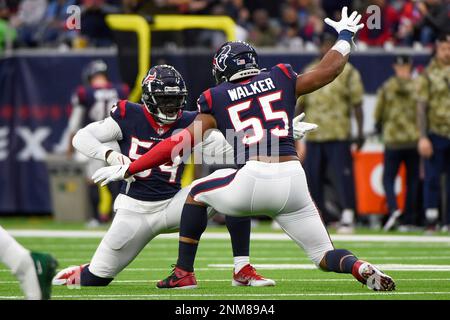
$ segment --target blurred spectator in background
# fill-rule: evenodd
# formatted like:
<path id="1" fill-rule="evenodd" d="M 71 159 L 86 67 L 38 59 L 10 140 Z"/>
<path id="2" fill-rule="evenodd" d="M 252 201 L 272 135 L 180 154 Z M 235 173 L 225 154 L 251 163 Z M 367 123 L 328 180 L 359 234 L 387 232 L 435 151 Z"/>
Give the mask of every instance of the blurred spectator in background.
<path id="1" fill-rule="evenodd" d="M 363 13 L 362 23 L 366 26 L 359 32 L 359 40 L 370 46 L 382 46 L 389 43 L 393 43 L 394 39 L 394 35 L 398 22 L 399 17 L 397 12 L 393 6 L 389 4 L 387 0 L 371 0 L 368 4 L 378 6 L 380 9 L 380 26 L 374 26 L 370 23 L 368 23 L 368 18 L 371 21 L 376 21 L 377 19 L 370 18 L 373 12 L 366 13 L 368 12 Z"/>
<path id="2" fill-rule="evenodd" d="M 38 40 L 36 37 L 36 32 L 41 24 L 43 20 L 46 11 L 47 5 L 47 0 L 23 0 L 19 5 L 18 10 L 16 14 L 10 17 L 11 26 L 17 29 L 17 40 L 19 45 L 22 46 L 33 47 L 38 45 Z"/>
<path id="3" fill-rule="evenodd" d="M 55 0 L 50 2 L 47 8 L 45 16 L 43 21 L 39 28 L 38 32 L 37 37 L 40 43 L 51 44 L 56 44 L 68 42 L 70 44 L 70 37 L 74 37 L 76 34 L 66 29 L 66 21 L 68 17 L 67 8 L 72 5 L 76 5 L 76 0 Z"/>
<path id="4" fill-rule="evenodd" d="M 101 60 L 94 60 L 85 67 L 82 74 L 83 85 L 78 87 L 72 97 L 72 111 L 68 125 L 70 141 L 79 129 L 93 122 L 102 120 L 109 116 L 110 109 L 120 100 L 124 100 L 128 97 L 129 91 L 127 85 L 118 83 L 114 84 L 109 81 L 108 74 L 108 69 L 106 63 Z M 111 204 L 111 198 L 118 194 L 118 184 L 109 189 L 111 194 L 106 193 L 108 189 L 98 187 L 91 179 L 92 174 L 98 169 L 106 165 L 103 161 L 92 159 L 88 159 L 86 169 L 86 177 L 88 185 L 89 198 L 92 205 L 94 216 L 88 225 L 94 227 L 110 220 L 112 211 Z M 69 158 L 74 157 L 74 149 L 71 142 L 69 144 L 67 152 Z M 85 157 L 77 153 L 76 156 L 86 161 Z M 110 203 L 105 205 L 109 198 Z"/>
<path id="5" fill-rule="evenodd" d="M 299 48 L 303 46 L 303 42 L 300 36 L 300 27 L 296 11 L 289 5 L 285 5 L 282 10 L 281 25 L 282 28 L 279 43 L 282 46 L 292 48 Z"/>
<path id="6" fill-rule="evenodd" d="M 324 26 L 323 19 L 323 13 L 319 6 L 312 0 L 289 0 L 282 10 L 282 35 L 280 43 L 283 46 L 292 47 L 290 48 L 300 47 L 305 42 L 313 42 L 323 31 Z"/>
<path id="7" fill-rule="evenodd" d="M 431 232 L 435 230 L 439 221 L 439 209 L 443 208 L 440 200 L 442 192 L 441 185 L 441 175 L 446 174 L 446 204 L 447 214 L 445 215 L 441 210 L 441 214 L 443 222 L 447 231 L 450 224 L 450 33 L 444 33 L 439 38 L 436 45 L 436 54 L 424 72 L 417 80 L 417 86 L 416 90 L 418 98 L 418 124 L 420 132 L 420 138 L 418 144 L 418 149 L 420 154 L 424 159 L 425 174 L 424 189 L 424 197 L 425 215 L 427 220 L 428 230 Z"/>
<path id="8" fill-rule="evenodd" d="M 321 34 L 324 28 L 323 17 L 324 17 L 323 12 L 316 0 L 288 0 L 296 11 L 299 23 L 300 33 L 301 38 L 305 41 L 311 42 L 320 34 Z"/>
<path id="9" fill-rule="evenodd" d="M 417 6 L 422 16 L 422 19 L 418 26 L 420 34 L 420 40 L 422 44 L 427 45 L 433 44 L 436 39 L 437 35 L 442 32 L 450 33 L 450 2 L 446 0 L 417 0 Z"/>
<path id="10" fill-rule="evenodd" d="M 401 229 L 406 230 L 415 224 L 417 211 L 416 207 L 419 178 L 419 168 L 420 158 L 416 148 L 419 134 L 416 124 L 416 111 L 415 86 L 412 77 L 412 57 L 404 55 L 396 56 L 394 67 L 395 75 L 386 80 L 378 91 L 375 112 L 375 120 L 377 131 L 382 133 L 382 138 L 385 146 L 384 155 L 383 186 L 385 191 L 389 213 L 388 218 L 383 228 L 386 232 L 397 225 L 397 220 L 401 217 Z M 406 165 L 406 200 L 403 215 L 398 206 L 394 186 L 401 163 Z"/>
<path id="11" fill-rule="evenodd" d="M 250 27 L 250 13 L 248 9 L 244 5 L 244 0 L 224 0 L 226 14 L 234 20 L 236 24 L 236 36 L 237 40 L 243 41 L 247 41 L 248 37 L 248 30 Z"/>
<path id="12" fill-rule="evenodd" d="M 340 206 L 343 210 L 341 215 L 339 233 L 353 233 L 355 214 L 355 193 L 353 173 L 353 162 L 351 152 L 351 114 L 354 112 L 358 126 L 358 138 L 357 149 L 361 149 L 363 142 L 363 115 L 361 106 L 364 91 L 360 73 L 348 62 L 343 71 L 333 82 L 318 90 L 302 97 L 299 102 L 299 112 L 306 112 L 305 122 L 317 123 L 320 129 L 308 135 L 306 146 L 305 172 L 308 178 L 311 195 L 320 210 L 324 215 L 325 222 L 330 222 L 330 217 L 327 213 L 324 201 L 324 187 L 327 171 L 333 175 L 334 188 L 338 196 Z M 320 50 L 322 56 L 335 44 L 336 36 L 327 33 L 322 36 Z M 312 69 L 320 61 L 317 59 L 307 66 L 305 72 Z"/>
<path id="13" fill-rule="evenodd" d="M 9 21 L 10 17 L 13 15 L 17 12 L 20 1 L 21 0 L 0 0 L 0 19 L 4 20 Z"/>
<path id="14" fill-rule="evenodd" d="M 338 0 L 340 1 L 332 0 L 323 0 L 317 1 L 318 0 L 315 1 L 321 3 L 322 8 L 324 12 L 324 16 L 332 19 L 337 21 L 339 20 L 342 7 L 346 6 L 350 9 L 351 8 L 355 10 L 356 10 L 356 9 L 353 4 L 354 0 Z M 358 9 L 359 12 L 361 10 L 359 9 Z"/>
<path id="15" fill-rule="evenodd" d="M 286 0 L 275 1 L 261 0 L 244 0 L 244 3 L 250 12 L 254 12 L 256 9 L 263 8 L 267 10 L 268 11 L 271 18 L 279 18 L 281 14 L 281 12 L 282 6 L 281 8 L 282 3 L 286 1 Z"/>
<path id="16" fill-rule="evenodd" d="M 17 8 L 18 0 L 14 2 L 5 0 L 0 0 L 0 54 L 7 48 L 11 49 L 13 43 L 16 38 L 17 34 L 15 29 L 10 26 L 9 21 L 10 17 Z"/>
<path id="17" fill-rule="evenodd" d="M 252 17 L 253 24 L 250 28 L 248 39 L 249 43 L 257 47 L 264 47 L 275 46 L 278 39 L 279 29 L 271 23 L 267 10 L 262 8 L 254 11 Z"/>
<path id="18" fill-rule="evenodd" d="M 117 13 L 117 8 L 109 5 L 105 3 L 105 0 L 82 0 L 81 25 L 80 36 L 83 41 L 81 47 L 86 46 L 100 47 L 111 46 L 112 44 L 112 33 L 106 23 L 105 18 L 107 14 Z"/>
<path id="19" fill-rule="evenodd" d="M 411 46 L 416 38 L 417 27 L 420 22 L 421 18 L 421 14 L 417 6 L 417 2 L 410 0 L 408 0 L 403 2 L 399 2 L 399 6 L 398 10 L 399 14 L 398 21 L 398 27 L 395 35 L 397 40 L 396 44 L 404 46 Z"/>

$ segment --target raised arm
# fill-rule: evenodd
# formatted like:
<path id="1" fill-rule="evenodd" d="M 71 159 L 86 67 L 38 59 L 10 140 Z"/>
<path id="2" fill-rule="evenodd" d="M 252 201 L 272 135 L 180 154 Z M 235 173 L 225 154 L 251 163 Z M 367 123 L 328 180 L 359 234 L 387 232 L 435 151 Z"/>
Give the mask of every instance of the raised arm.
<path id="1" fill-rule="evenodd" d="M 340 21 L 334 21 L 328 18 L 325 19 L 325 22 L 335 29 L 339 35 L 336 43 L 325 55 L 317 66 L 313 69 L 297 77 L 296 86 L 296 93 L 297 97 L 314 91 L 333 81 L 343 70 L 348 58 L 353 42 L 353 38 L 357 31 L 363 28 L 364 24 L 358 24 L 362 17 L 355 10 L 349 17 L 347 14 L 347 7 L 343 7 Z"/>

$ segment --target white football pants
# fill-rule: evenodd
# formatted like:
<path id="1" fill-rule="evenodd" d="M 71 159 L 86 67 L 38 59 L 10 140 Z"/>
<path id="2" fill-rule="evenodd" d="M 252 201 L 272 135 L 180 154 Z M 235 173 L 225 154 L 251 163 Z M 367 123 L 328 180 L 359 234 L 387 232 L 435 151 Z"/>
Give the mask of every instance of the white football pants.
<path id="1" fill-rule="evenodd" d="M 219 170 L 204 178 L 194 181 L 190 193 L 196 201 L 201 202 L 224 214 L 234 216 L 259 215 L 267 215 L 275 219 L 290 238 L 294 240 L 300 247 L 304 249 L 310 259 L 318 266 L 326 252 L 334 248 L 319 212 L 310 196 L 305 173 L 299 161 L 291 161 L 280 163 L 268 163 L 256 161 L 249 161 L 240 170 L 228 169 Z"/>
<path id="2" fill-rule="evenodd" d="M 116 214 L 110 227 L 96 251 L 90 263 L 89 269 L 94 275 L 105 278 L 113 278 L 135 259 L 140 252 L 153 238 L 162 233 L 178 232 L 183 207 L 187 196 L 190 190 L 190 186 L 181 190 L 172 198 L 167 200 L 154 202 L 145 202 L 146 213 L 142 212 L 142 207 L 138 211 L 139 203 L 143 203 L 128 197 L 121 195 L 115 200 Z M 122 208 L 128 203 L 129 208 L 135 206 L 135 210 L 130 210 Z M 215 211 L 209 208 L 208 212 L 209 216 L 213 215 Z M 127 202 L 122 202 L 125 198 Z M 116 207 L 119 202 L 119 208 Z"/>

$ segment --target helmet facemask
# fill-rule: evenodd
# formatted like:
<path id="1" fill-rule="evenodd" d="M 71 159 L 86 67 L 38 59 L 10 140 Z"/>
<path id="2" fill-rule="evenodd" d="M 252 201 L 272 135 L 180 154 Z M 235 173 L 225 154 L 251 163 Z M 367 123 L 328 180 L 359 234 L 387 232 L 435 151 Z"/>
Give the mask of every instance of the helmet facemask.
<path id="1" fill-rule="evenodd" d="M 156 121 L 162 124 L 170 124 L 178 120 L 186 103 L 186 100 L 188 92 L 183 79 L 179 73 L 173 67 L 166 65 L 159 65 L 152 68 L 144 79 L 142 85 L 142 95 L 141 100 Z"/>
<path id="2" fill-rule="evenodd" d="M 149 98 L 142 96 L 142 101 L 152 115 L 155 119 L 157 121 L 163 124 L 170 124 L 174 122 L 180 117 L 181 111 L 185 106 L 187 93 L 184 93 L 169 95 L 161 93 L 162 94 L 145 95 Z"/>

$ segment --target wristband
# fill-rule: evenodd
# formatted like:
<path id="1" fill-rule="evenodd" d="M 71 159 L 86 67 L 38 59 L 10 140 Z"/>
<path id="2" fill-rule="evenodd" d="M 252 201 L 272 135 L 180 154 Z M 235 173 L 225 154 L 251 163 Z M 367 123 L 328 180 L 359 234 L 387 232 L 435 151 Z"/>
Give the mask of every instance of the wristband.
<path id="1" fill-rule="evenodd" d="M 351 44 L 348 42 L 344 40 L 338 40 L 334 46 L 330 49 L 333 50 L 337 51 L 340 53 L 344 56 L 348 55 L 351 51 Z"/>
<path id="2" fill-rule="evenodd" d="M 353 40 L 354 33 L 348 30 L 343 30 L 339 33 L 338 37 L 338 41 L 341 40 L 347 41 L 350 45 L 352 42 L 352 38 Z"/>

